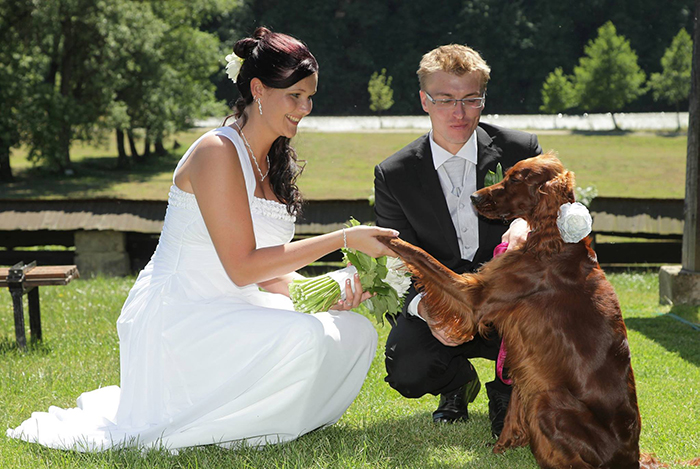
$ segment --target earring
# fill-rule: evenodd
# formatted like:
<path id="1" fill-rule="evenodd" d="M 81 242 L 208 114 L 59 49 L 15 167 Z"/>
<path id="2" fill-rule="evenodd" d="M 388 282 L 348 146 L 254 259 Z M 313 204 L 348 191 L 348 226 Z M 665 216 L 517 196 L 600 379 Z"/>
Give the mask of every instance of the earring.
<path id="1" fill-rule="evenodd" d="M 258 97 L 254 99 L 257 102 L 259 113 L 262 117 L 263 114 L 261 102 L 259 97 Z"/>

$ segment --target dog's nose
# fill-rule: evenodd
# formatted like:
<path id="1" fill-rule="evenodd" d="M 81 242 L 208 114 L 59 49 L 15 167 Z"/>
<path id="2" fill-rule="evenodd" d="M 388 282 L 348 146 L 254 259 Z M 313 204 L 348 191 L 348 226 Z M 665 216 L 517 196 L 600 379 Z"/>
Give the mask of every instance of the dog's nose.
<path id="1" fill-rule="evenodd" d="M 471 200 L 474 205 L 477 205 L 481 200 L 481 198 L 476 191 L 470 197 Z"/>

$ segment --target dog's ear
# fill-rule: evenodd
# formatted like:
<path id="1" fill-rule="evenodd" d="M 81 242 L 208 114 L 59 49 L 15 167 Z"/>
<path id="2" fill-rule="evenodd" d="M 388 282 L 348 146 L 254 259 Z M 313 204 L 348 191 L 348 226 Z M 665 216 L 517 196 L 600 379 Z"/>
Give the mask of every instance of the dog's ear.
<path id="1" fill-rule="evenodd" d="M 565 170 L 554 178 L 546 182 L 540 191 L 545 194 L 550 198 L 556 200 L 559 204 L 567 202 L 573 203 L 575 200 L 575 195 L 574 191 L 575 185 L 575 177 L 573 172 Z"/>
<path id="2" fill-rule="evenodd" d="M 563 185 L 562 190 L 566 197 L 568 202 L 573 203 L 575 202 L 575 175 L 573 172 L 566 170 L 561 177 L 563 178 L 562 185 Z"/>
<path id="3" fill-rule="evenodd" d="M 575 183 L 574 174 L 569 171 L 565 170 L 553 178 L 547 181 L 539 187 L 539 193 L 538 202 L 535 207 L 532 214 L 532 223 L 539 224 L 552 217 L 556 218 L 560 207 L 564 203 L 569 202 L 574 203 L 574 189 Z"/>

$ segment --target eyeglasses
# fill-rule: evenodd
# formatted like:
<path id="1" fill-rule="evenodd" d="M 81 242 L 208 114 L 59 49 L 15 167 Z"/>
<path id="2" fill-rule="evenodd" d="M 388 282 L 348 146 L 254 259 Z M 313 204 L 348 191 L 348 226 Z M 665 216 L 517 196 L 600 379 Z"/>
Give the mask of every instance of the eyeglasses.
<path id="1" fill-rule="evenodd" d="M 459 99 L 433 99 L 427 91 L 423 90 L 427 98 L 431 101 L 433 105 L 440 109 L 447 109 L 451 108 L 456 107 L 458 102 L 462 104 L 462 107 L 466 107 L 475 109 L 479 109 L 483 107 L 485 103 L 485 93 L 480 97 L 474 97 Z"/>

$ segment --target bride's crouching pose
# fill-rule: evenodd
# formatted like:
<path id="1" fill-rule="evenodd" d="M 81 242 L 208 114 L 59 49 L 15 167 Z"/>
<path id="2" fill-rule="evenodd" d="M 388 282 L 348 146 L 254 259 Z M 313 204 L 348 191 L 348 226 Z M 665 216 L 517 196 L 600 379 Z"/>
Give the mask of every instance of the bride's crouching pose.
<path id="1" fill-rule="evenodd" d="M 124 305 L 117 326 L 120 341 L 121 383 L 82 394 L 75 409 L 50 408 L 48 413 L 38 411 L 18 427 L 7 431 L 8 436 L 55 448 L 96 451 L 125 446 L 178 448 L 211 444 L 234 446 L 241 443 L 256 445 L 289 441 L 313 430 L 337 422 L 359 392 L 375 352 L 377 336 L 373 326 L 365 317 L 349 311 L 369 296 L 356 281 L 355 292 L 346 284 L 346 300 L 338 302 L 333 311 L 312 315 L 294 312 L 287 288 L 290 281 L 300 276 L 294 271 L 346 244 L 375 257 L 392 254 L 375 236 L 397 236 L 395 231 L 363 225 L 292 243 L 295 217 L 302 202 L 295 183 L 299 170 L 289 139 L 296 134 L 299 121 L 310 113 L 318 78 L 318 64 L 304 44 L 289 36 L 258 28 L 253 37 L 239 40 L 227 67 L 241 95 L 235 106 L 235 123 L 207 132 L 192 145 L 176 167 L 160 242 L 151 260 L 138 277 Z"/>

